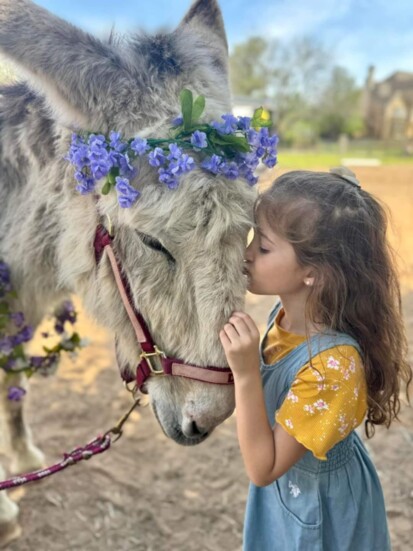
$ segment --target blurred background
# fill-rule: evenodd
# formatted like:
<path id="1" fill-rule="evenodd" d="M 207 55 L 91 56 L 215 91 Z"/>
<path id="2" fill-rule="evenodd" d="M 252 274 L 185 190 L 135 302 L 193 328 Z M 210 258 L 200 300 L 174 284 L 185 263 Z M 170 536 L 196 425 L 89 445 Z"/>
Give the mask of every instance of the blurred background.
<path id="1" fill-rule="evenodd" d="M 386 204 L 392 219 L 389 236 L 397 254 L 403 293 L 403 304 L 410 349 L 413 343 L 413 26 L 413 3 L 409 0 L 311 0 L 220 0 L 228 36 L 234 113 L 246 116 L 262 104 L 280 137 L 279 164 L 271 171 L 262 172 L 260 183 L 262 190 L 280 173 L 293 169 L 328 169 L 343 163 L 355 171 L 363 186 Z M 179 447 L 163 435 L 148 407 L 135 412 L 123 439 L 107 454 L 32 487 L 15 490 L 11 497 L 20 502 L 23 536 L 9 547 L 16 551 L 56 551 L 77 550 L 236 551 L 241 549 L 243 514 L 248 482 L 245 476 L 237 444 L 234 416 L 227 420 L 203 445 L 191 449 Z M 34 376 L 28 401 L 29 416 L 36 443 L 45 451 L 49 465 L 65 451 L 90 440 L 97 432 L 107 429 L 127 408 L 130 400 L 118 377 L 110 335 L 88 318 L 77 301 L 80 312 L 79 332 L 92 341 L 75 362 L 64 359 L 56 377 L 46 380 Z M 377 466 L 384 489 L 394 551 L 408 551 L 413 529 L 413 473 L 410 465 L 413 451 L 413 412 L 402 395 L 402 416 L 388 431 L 382 428 L 368 445 Z M 120 33 L 144 29 L 149 32 L 177 26 L 191 4 L 190 0 L 38 0 L 39 4 L 76 25 L 99 36 L 107 35 L 113 27 Z M 247 309 L 263 331 L 272 297 L 247 296 Z M 14 77 L 12 68 L 1 62 L 0 81 L 8 82 Z"/>

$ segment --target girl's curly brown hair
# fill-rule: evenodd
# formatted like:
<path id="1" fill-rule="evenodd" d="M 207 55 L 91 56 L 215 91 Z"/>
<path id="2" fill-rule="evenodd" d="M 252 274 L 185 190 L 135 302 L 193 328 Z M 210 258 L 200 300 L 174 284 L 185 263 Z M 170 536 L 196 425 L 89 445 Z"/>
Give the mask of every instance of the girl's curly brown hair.
<path id="1" fill-rule="evenodd" d="M 412 370 L 407 360 L 407 343 L 402 315 L 400 289 L 393 252 L 387 240 L 388 213 L 375 197 L 335 174 L 322 172 L 294 171 L 281 176 L 274 183 L 271 188 L 261 195 L 257 206 L 275 232 L 287 239 L 293 245 L 299 264 L 313 267 L 316 275 L 315 283 L 310 292 L 306 307 L 306 316 L 311 322 L 352 336 L 361 347 L 368 392 L 366 432 L 369 437 L 374 434 L 374 424 L 389 427 L 393 419 L 397 418 L 400 408 L 400 388 L 403 381 L 406 385 L 406 394 L 412 378 Z"/>

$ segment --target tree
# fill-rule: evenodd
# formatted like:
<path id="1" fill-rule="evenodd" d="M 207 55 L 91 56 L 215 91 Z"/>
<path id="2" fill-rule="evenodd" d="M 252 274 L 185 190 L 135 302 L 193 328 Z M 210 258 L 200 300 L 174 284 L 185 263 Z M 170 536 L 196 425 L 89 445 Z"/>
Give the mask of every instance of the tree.
<path id="1" fill-rule="evenodd" d="M 268 84 L 268 76 L 266 55 L 268 50 L 268 45 L 266 41 L 259 37 L 252 37 L 243 43 L 236 45 L 233 53 L 230 57 L 230 73 L 232 88 L 235 93 L 244 96 L 265 95 Z"/>
<path id="2" fill-rule="evenodd" d="M 360 105 L 360 100 L 361 90 L 357 87 L 354 79 L 345 68 L 339 66 L 335 66 L 332 71 L 330 80 L 321 97 L 318 108 L 319 131 L 321 137 L 329 139 L 337 139 L 340 134 L 345 133 L 351 136 L 355 136 L 361 133 L 363 129 L 363 122 Z"/>

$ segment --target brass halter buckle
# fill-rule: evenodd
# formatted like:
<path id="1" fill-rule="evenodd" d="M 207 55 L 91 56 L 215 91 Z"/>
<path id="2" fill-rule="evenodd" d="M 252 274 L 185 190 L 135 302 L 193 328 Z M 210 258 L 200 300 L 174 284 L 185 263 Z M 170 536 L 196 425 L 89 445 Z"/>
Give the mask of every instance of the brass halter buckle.
<path id="1" fill-rule="evenodd" d="M 162 351 L 157 348 L 156 344 L 154 347 L 156 351 L 148 353 L 142 350 L 140 357 L 139 355 L 140 360 L 145 359 L 150 370 L 152 374 L 157 375 L 164 375 L 164 373 L 162 369 L 163 368 L 159 369 L 156 368 L 156 363 L 152 361 L 155 357 L 159 358 L 164 357 L 162 358 L 166 358 L 166 354 Z"/>

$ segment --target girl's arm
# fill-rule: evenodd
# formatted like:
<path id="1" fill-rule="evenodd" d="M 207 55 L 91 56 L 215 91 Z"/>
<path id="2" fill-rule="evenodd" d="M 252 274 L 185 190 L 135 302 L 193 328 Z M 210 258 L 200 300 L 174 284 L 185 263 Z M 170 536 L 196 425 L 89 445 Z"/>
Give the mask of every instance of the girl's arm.
<path id="1" fill-rule="evenodd" d="M 258 486 L 268 485 L 288 471 L 308 450 L 284 430 L 281 426 L 276 424 L 273 430 L 267 417 L 259 365 L 258 347 L 259 343 L 259 332 L 254 322 L 247 314 L 236 312 L 230 319 L 219 335 L 229 364 L 234 374 L 237 420 L 237 428 L 239 443 L 247 473 L 251 481 Z"/>

